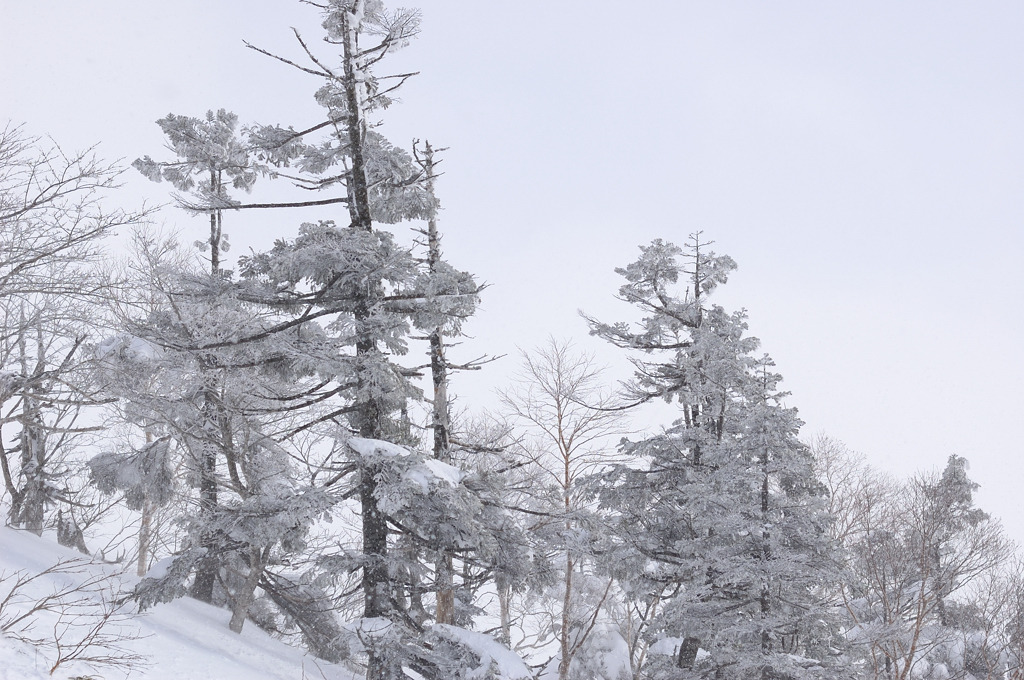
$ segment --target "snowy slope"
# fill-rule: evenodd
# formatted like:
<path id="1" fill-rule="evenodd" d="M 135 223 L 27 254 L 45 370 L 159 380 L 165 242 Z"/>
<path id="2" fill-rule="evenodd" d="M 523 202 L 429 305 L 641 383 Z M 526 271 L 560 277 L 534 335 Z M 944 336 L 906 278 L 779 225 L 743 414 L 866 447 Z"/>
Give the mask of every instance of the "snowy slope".
<path id="1" fill-rule="evenodd" d="M 302 650 L 286 645 L 248 622 L 239 636 L 227 628 L 230 612 L 188 599 L 182 599 L 130 618 L 124 626 L 142 637 L 126 643 L 127 648 L 147 658 L 145 664 L 131 671 L 129 677 L 135 680 L 331 680 L 352 680 L 356 677 L 349 670 L 309 657 Z M 92 668 L 82 663 L 59 668 L 51 677 L 48 673 L 53 653 L 0 636 L 0 680 L 37 680 L 50 677 L 62 680 L 82 676 L 111 680 L 125 677 L 125 673 L 107 668 Z M 47 539 L 0 527 L 0 578 L 8 577 L 7 582 L 0 582 L 0 600 L 6 595 L 11 576 L 17 572 L 32 574 L 41 572 L 61 560 L 81 559 L 82 555 L 64 548 Z M 34 582 L 26 589 L 30 597 L 42 597 L 74 580 L 100 576 L 120 579 L 110 565 L 93 563 L 85 567 L 82 573 L 73 575 L 56 574 Z M 40 638 L 52 633 L 53 620 L 45 615 L 33 634 Z M 130 588 L 130 580 L 122 584 Z"/>

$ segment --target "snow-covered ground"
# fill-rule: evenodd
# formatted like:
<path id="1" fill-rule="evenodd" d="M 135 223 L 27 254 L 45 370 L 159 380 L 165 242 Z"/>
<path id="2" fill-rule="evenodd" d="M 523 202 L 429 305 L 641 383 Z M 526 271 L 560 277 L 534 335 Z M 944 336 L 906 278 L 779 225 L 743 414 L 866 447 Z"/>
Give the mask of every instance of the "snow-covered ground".
<path id="1" fill-rule="evenodd" d="M 240 635 L 228 631 L 229 612 L 187 598 L 159 606 L 139 616 L 134 614 L 110 628 L 139 638 L 125 642 L 124 646 L 145 659 L 127 674 L 135 680 L 352 680 L 356 677 L 351 671 L 316 659 L 272 637 L 249 622 Z M 0 633 L 0 680 L 26 680 L 88 678 L 108 680 L 127 677 L 125 671 L 75 661 L 61 666 L 49 676 L 57 651 L 47 644 L 31 645 Z M 0 603 L 4 600 L 18 575 L 30 576 L 45 571 L 61 561 L 82 560 L 83 556 L 50 540 L 0 526 Z M 119 575 L 115 566 L 94 562 L 46 575 L 23 587 L 23 595 L 0 607 L 0 628 L 25 606 L 60 589 L 72 587 L 87 580 L 100 581 L 84 595 L 100 607 L 103 592 L 111 587 L 131 588 L 132 580 Z M 52 641 L 56 616 L 52 613 L 43 613 L 36 617 L 36 625 L 21 636 Z M 68 641 L 80 636 L 87 619 L 78 619 L 65 634 Z M 134 605 L 129 603 L 127 613 L 135 612 Z M 79 598 L 76 593 L 65 599 Z"/>

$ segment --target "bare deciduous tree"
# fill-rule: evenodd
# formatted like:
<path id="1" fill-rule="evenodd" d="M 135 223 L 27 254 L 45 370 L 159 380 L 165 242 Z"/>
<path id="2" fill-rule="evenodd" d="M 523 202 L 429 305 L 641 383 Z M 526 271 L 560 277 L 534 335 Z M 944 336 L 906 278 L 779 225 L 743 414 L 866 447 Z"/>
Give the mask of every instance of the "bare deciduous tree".
<path id="1" fill-rule="evenodd" d="M 83 374 L 82 350 L 88 327 L 95 325 L 97 302 L 109 294 L 111 282 L 96 267 L 102 256 L 102 240 L 120 226 L 140 220 L 142 215 L 106 210 L 100 205 L 103 195 L 118 186 L 119 169 L 97 159 L 92 149 L 72 154 L 65 153 L 55 142 L 27 136 L 21 128 L 9 125 L 0 130 L 0 316 L 3 322 L 0 346 L 0 425 L 17 427 L 16 436 L 0 431 L 0 442 L 16 441 L 13 447 L 0 446 L 0 467 L 6 492 L 11 496 L 10 523 L 38 534 L 43 531 L 46 506 L 64 499 L 55 480 L 64 451 L 71 446 L 75 435 L 84 431 L 77 419 L 82 407 L 97 403 Z"/>
<path id="2" fill-rule="evenodd" d="M 125 607 L 129 599 L 117 591 L 115 575 L 95 571 L 88 559 L 63 559 L 38 573 L 19 571 L 0 574 L 0 634 L 29 645 L 46 656 L 50 676 L 75 662 L 127 672 L 143 664 L 144 658 L 126 644 L 139 637 L 128 625 L 132 613 Z"/>
<path id="3" fill-rule="evenodd" d="M 541 548 L 550 552 L 559 565 L 559 598 L 544 598 L 543 608 L 550 619 L 542 629 L 553 634 L 559 649 L 559 680 L 569 679 L 572 663 L 594 630 L 612 588 L 612 580 L 597 584 L 589 566 L 587 502 L 581 480 L 613 462 L 617 455 L 612 435 L 623 434 L 621 412 L 610 408 L 613 398 L 605 391 L 602 371 L 592 356 L 579 351 L 569 342 L 550 338 L 547 344 L 522 355 L 522 371 L 510 387 L 501 394 L 503 404 L 512 420 L 532 434 L 524 445 L 550 496 L 545 504 L 548 521 L 537 532 L 547 543 Z"/>
<path id="4" fill-rule="evenodd" d="M 844 544 L 857 533 L 863 530 L 872 510 L 881 500 L 896 493 L 897 484 L 895 480 L 870 467 L 862 454 L 850 450 L 844 443 L 825 434 L 818 434 L 809 442 L 814 461 L 816 474 L 828 491 L 828 508 L 832 521 L 830 528 L 832 538 Z"/>
<path id="5" fill-rule="evenodd" d="M 871 677 L 892 680 L 927 676 L 929 666 L 948 663 L 949 650 L 957 647 L 957 664 L 967 663 L 967 646 L 956 646 L 966 638 L 985 641 L 975 650 L 994 664 L 1006 659 L 1006 650 L 989 635 L 996 621 L 1006 621 L 1012 587 L 1004 570 L 1013 552 L 998 522 L 973 505 L 972 496 L 977 487 L 966 475 L 966 460 L 952 455 L 943 473 L 921 473 L 902 484 L 877 473 L 835 441 L 820 437 L 814 446 L 823 479 L 831 489 L 837 521 L 835 532 L 847 551 L 850 576 L 841 593 L 853 625 L 849 637 L 864 650 Z"/>

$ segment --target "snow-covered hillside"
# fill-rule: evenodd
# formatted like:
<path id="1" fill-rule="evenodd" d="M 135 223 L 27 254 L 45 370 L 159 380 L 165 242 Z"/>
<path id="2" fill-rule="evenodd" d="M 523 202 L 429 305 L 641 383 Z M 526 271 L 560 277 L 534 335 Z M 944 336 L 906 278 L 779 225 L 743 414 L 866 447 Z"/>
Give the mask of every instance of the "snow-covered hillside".
<path id="1" fill-rule="evenodd" d="M 125 612 L 132 615 L 113 623 L 107 630 L 137 638 L 119 644 L 145 658 L 127 673 L 134 680 L 350 680 L 356 677 L 348 670 L 313 658 L 274 638 L 249 622 L 240 635 L 228 631 L 229 612 L 187 598 L 159 606 L 143 614 L 135 614 L 134 604 L 129 604 Z M 111 565 L 82 562 L 83 556 L 46 539 L 0 526 L 0 603 L 6 598 L 18 576 L 36 575 L 62 562 L 75 561 L 70 574 L 66 568 L 30 582 L 5 605 L 0 604 L 0 628 L 31 604 L 58 591 L 90 582 L 95 585 L 86 593 L 74 593 L 64 600 L 86 597 L 99 609 L 105 593 L 109 596 L 111 587 L 131 588 L 131 580 L 121 576 Z M 52 675 L 48 674 L 58 654 L 49 644 L 30 645 L 7 635 L 0 635 L 0 680 L 36 680 L 50 677 L 65 680 L 82 677 L 109 680 L 126 677 L 126 671 L 74 661 L 61 665 Z M 22 637 L 52 641 L 57 615 L 45 611 L 36 617 L 36 625 L 24 632 Z M 66 641 L 75 641 L 93 619 L 78 618 L 64 634 Z"/>

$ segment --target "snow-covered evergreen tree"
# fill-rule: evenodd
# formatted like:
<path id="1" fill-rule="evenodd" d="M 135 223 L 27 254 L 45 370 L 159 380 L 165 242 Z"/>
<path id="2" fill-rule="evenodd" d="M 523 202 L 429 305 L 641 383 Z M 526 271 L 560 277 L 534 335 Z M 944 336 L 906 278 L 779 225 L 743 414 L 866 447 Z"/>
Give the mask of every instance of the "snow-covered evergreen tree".
<path id="1" fill-rule="evenodd" d="M 307 489 L 317 512 L 328 495 L 335 515 L 357 517 L 360 527 L 356 546 L 340 540 L 341 552 L 322 554 L 302 579 L 323 584 L 358 571 L 363 599 L 362 618 L 350 627 L 349 640 L 328 640 L 325 644 L 366 651 L 369 679 L 398 678 L 403 664 L 425 671 L 432 662 L 419 641 L 426 615 L 422 594 L 438 590 L 421 554 L 459 554 L 465 562 L 488 560 L 497 543 L 482 522 L 497 511 L 480 500 L 488 485 L 415 447 L 411 411 L 423 396 L 413 380 L 419 373 L 395 360 L 409 351 L 410 332 L 454 334 L 475 307 L 479 287 L 470 276 L 441 261 L 435 242 L 425 263 L 378 225 L 432 217 L 436 209 L 429 173 L 375 130 L 368 116 L 390 103 L 389 94 L 398 84 L 374 75 L 373 66 L 418 33 L 419 13 L 406 10 L 389 11 L 373 0 L 343 0 L 322 6 L 326 43 L 339 46 L 339 58 L 320 58 L 297 36 L 312 65 L 299 69 L 323 77 L 315 99 L 326 109 L 326 121 L 300 131 L 273 125 L 248 129 L 246 146 L 224 142 L 198 151 L 238 170 L 242 189 L 251 186 L 252 167 L 331 196 L 301 205 L 347 204 L 347 219 L 303 223 L 296 237 L 279 239 L 272 249 L 240 260 L 241 282 L 233 282 L 230 272 L 212 269 L 210 278 L 185 285 L 193 304 L 209 304 L 207 323 L 232 332 L 228 337 L 202 328 L 156 344 L 179 357 L 208 357 L 193 369 L 219 378 L 200 385 L 244 381 L 216 393 L 218 399 L 199 397 L 216 408 L 194 421 L 211 423 L 206 472 L 233 500 L 216 495 L 192 555 L 181 555 L 163 584 L 196 570 L 197 585 L 212 551 L 225 553 L 224 567 L 246 578 L 233 596 L 251 594 L 254 582 L 272 592 L 280 574 L 261 581 L 256 576 L 277 533 L 260 534 L 263 544 L 229 523 L 250 500 L 246 494 L 254 488 L 232 469 L 238 438 L 251 431 L 280 448 L 302 433 L 320 438 L 321 461 L 311 467 L 314 483 Z M 220 213 L 264 204 L 243 205 L 222 195 L 220 170 L 210 170 L 209 188 L 199 184 L 200 201 L 185 202 L 190 210 L 211 212 L 211 246 L 220 236 Z M 204 122 L 170 116 L 165 123 L 215 132 L 233 133 L 234 118 L 222 112 Z M 179 167 L 146 159 L 137 165 L 146 173 L 184 185 Z M 291 390 L 266 381 L 274 368 Z M 292 422 L 290 430 L 268 428 L 266 420 Z M 194 144 L 176 150 L 196 156 Z M 230 565 L 235 555 L 245 566 Z"/>
<path id="2" fill-rule="evenodd" d="M 660 240 L 641 248 L 641 259 L 617 271 L 627 279 L 618 294 L 645 313 L 639 327 L 590 320 L 593 333 L 630 352 L 637 371 L 625 394 L 636 404 L 659 398 L 678 405 L 682 416 L 657 436 L 624 443 L 623 451 L 635 460 L 603 476 L 597 492 L 617 529 L 610 551 L 609 567 L 633 601 L 646 603 L 647 674 L 653 677 L 779 678 L 838 677 L 832 665 L 839 640 L 833 624 L 834 608 L 824 599 L 836 574 L 828 535 L 823 489 L 815 480 L 808 450 L 796 437 L 801 423 L 794 410 L 784 407 L 770 359 L 753 357 L 759 341 L 749 336 L 744 312 L 730 313 L 706 300 L 736 266 L 731 258 L 715 256 L 699 233 L 691 236 L 685 249 Z M 673 291 L 677 283 L 688 287 L 682 297 Z"/>
<path id="3" fill-rule="evenodd" d="M 301 549 L 304 531 L 333 503 L 327 492 L 298 477 L 293 460 L 300 459 L 288 434 L 296 425 L 296 406 L 306 403 L 310 373 L 307 356 L 320 339 L 313 328 L 302 334 L 267 335 L 259 342 L 235 343 L 235 337 L 262 333 L 277 320 L 264 307 L 240 300 L 226 273 L 207 274 L 197 267 L 169 266 L 158 257 L 168 248 L 143 238 L 143 262 L 148 265 L 148 284 L 138 307 L 123 304 L 123 332 L 100 343 L 95 352 L 102 366 L 107 394 L 120 398 L 125 419 L 138 425 L 147 441 L 131 451 L 108 451 L 92 461 L 93 478 L 101 490 L 123 492 L 132 507 L 144 514 L 172 498 L 168 468 L 183 469 L 195 493 L 178 494 L 179 520 L 189 538 L 168 569 L 141 584 L 139 594 L 145 604 L 181 595 L 192 574 L 191 592 L 200 599 L 228 603 L 235 613 L 230 627 L 239 631 L 252 604 L 253 593 L 269 567 Z"/>
<path id="4" fill-rule="evenodd" d="M 182 194 L 176 196 L 178 205 L 191 211 L 209 214 L 209 240 L 196 242 L 197 246 L 209 253 L 209 293 L 223 283 L 227 273 L 221 270 L 221 253 L 228 250 L 228 239 L 223 230 L 223 214 L 226 207 L 239 204 L 227 192 L 228 181 L 234 188 L 250 191 L 257 177 L 246 143 L 237 135 L 237 115 L 221 109 L 215 114 L 210 110 L 203 119 L 171 114 L 157 122 L 168 139 L 168 146 L 178 155 L 174 161 L 158 162 L 147 156 L 134 162 L 133 166 L 149 179 L 158 182 L 166 180 Z M 192 445 L 191 450 L 200 493 L 199 514 L 208 519 L 217 511 L 219 486 L 217 478 L 218 452 L 227 450 L 220 446 L 208 443 Z M 196 430 L 204 432 L 223 430 L 222 423 L 227 421 L 223 403 L 215 397 L 220 370 L 216 359 L 195 352 L 200 373 L 205 372 L 206 385 L 200 390 L 202 407 Z M 208 557 L 198 563 L 193 593 L 200 600 L 212 602 L 219 563 L 213 558 L 213 534 L 208 534 L 200 538 Z M 178 316 L 177 323 L 186 326 L 198 320 L 194 310 L 181 314 L 182 308 L 174 304 L 173 294 L 163 301 Z M 169 340 L 179 347 L 196 347 L 210 341 L 195 341 L 203 333 L 193 328 L 184 328 L 185 339 Z M 215 308 L 220 304 L 215 295 L 207 295 L 205 311 L 216 316 Z M 196 286 L 191 299 L 203 295 Z M 152 326 L 149 330 L 139 329 L 143 335 L 152 335 Z M 164 346 L 164 341 L 156 338 L 157 345 Z M 166 282 L 157 288 L 166 290 Z M 148 506 L 142 505 L 143 514 Z"/>

